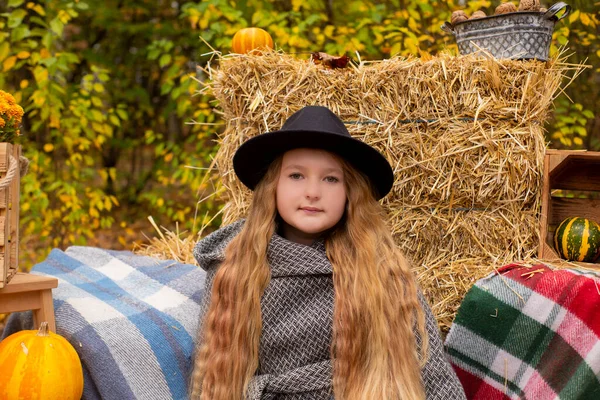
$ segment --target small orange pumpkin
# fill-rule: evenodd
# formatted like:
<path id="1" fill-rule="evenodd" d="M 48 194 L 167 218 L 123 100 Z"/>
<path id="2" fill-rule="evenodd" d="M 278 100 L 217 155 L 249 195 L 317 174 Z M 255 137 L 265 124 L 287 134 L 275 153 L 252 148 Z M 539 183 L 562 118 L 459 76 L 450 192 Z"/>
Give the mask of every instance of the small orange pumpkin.
<path id="1" fill-rule="evenodd" d="M 241 54 L 248 53 L 255 49 L 268 48 L 274 48 L 273 40 L 269 33 L 260 28 L 252 27 L 239 30 L 234 36 L 232 42 L 232 49 L 234 53 L 239 53 Z"/>
<path id="2" fill-rule="evenodd" d="M 15 333 L 4 339 L 0 344 L 0 399 L 49 400 L 79 400 L 83 392 L 83 375 L 81 363 L 77 352 L 65 338 L 47 330 L 47 322 L 43 322 L 39 330 L 26 330 Z"/>

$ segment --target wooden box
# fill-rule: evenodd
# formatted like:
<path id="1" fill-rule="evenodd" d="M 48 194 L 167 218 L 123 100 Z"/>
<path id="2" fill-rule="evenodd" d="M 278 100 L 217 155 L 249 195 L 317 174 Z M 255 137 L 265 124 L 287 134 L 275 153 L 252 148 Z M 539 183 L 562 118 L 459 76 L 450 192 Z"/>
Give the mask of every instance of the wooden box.
<path id="1" fill-rule="evenodd" d="M 0 145 L 0 289 L 7 285 L 16 272 L 18 267 L 19 218 L 20 184 L 20 168 L 19 161 L 21 153 L 21 146 L 2 142 Z"/>
<path id="2" fill-rule="evenodd" d="M 551 150 L 547 150 L 545 155 L 540 236 L 539 258 L 545 260 L 561 259 L 554 248 L 553 237 L 558 226 L 565 218 L 577 216 L 586 218 L 600 223 L 600 152 Z M 584 263 L 576 263 L 589 267 L 600 268 L 600 264 Z"/>

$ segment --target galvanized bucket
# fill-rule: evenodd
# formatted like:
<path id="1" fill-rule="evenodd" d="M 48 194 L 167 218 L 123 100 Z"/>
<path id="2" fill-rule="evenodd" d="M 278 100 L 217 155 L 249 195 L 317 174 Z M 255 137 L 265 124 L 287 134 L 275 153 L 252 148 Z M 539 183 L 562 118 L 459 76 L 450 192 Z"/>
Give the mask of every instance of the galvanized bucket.
<path id="1" fill-rule="evenodd" d="M 442 26 L 443 30 L 455 36 L 460 54 L 482 53 L 487 52 L 497 58 L 522 59 L 535 59 L 543 61 L 547 61 L 549 57 L 549 50 L 555 23 L 569 15 L 572 7 L 562 2 L 553 5 L 545 12 L 517 12 L 502 14 L 459 22 L 453 25 L 447 21 Z M 561 15 L 557 16 L 563 9 L 564 11 Z"/>

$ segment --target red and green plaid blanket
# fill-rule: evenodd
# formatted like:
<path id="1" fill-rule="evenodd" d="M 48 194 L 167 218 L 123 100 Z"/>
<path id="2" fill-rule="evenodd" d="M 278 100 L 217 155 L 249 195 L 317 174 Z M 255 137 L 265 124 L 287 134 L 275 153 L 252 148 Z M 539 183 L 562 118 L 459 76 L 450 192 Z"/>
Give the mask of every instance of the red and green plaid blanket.
<path id="1" fill-rule="evenodd" d="M 480 280 L 469 290 L 462 303 L 446 340 L 448 354 L 469 399 L 532 399 L 536 400 L 557 399 L 600 399 L 600 275 L 576 270 L 553 270 L 543 264 L 530 267 L 511 264 Z"/>

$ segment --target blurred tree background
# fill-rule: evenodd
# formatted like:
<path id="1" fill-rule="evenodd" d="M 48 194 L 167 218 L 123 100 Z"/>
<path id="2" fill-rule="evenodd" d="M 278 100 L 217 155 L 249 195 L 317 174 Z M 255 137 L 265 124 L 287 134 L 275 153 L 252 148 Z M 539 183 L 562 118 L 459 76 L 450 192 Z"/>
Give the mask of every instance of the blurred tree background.
<path id="1" fill-rule="evenodd" d="M 426 0 L 277 0 L 209 0 L 196 2 L 151 0 L 48 0 L 42 1 L 2 0 L 0 4 L 0 88 L 13 94 L 26 111 L 20 141 L 31 165 L 21 185 L 21 265 L 26 268 L 45 257 L 50 248 L 89 244 L 113 249 L 128 248 L 155 232 L 146 219 L 150 215 L 169 230 L 193 230 L 201 221 L 195 215 L 215 214 L 220 205 L 211 198 L 201 202 L 197 211 L 196 203 L 213 189 L 204 180 L 213 154 L 215 134 L 223 123 L 212 109 L 212 98 L 200 93 L 197 80 L 209 79 L 200 69 L 211 59 L 211 50 L 201 39 L 223 54 L 229 53 L 232 36 L 239 28 L 258 26 L 270 32 L 278 49 L 306 58 L 313 50 L 356 58 L 356 51 L 364 61 L 382 59 L 397 55 L 433 54 L 446 50 L 456 52 L 454 38 L 439 29 L 455 9 L 465 9 L 469 15 L 480 8 L 491 14 L 501 0 Z M 570 0 L 575 12 L 555 26 L 552 54 L 561 44 L 569 47 L 569 62 L 592 65 L 556 101 L 555 115 L 546 128 L 552 148 L 600 150 L 600 1 Z"/>

